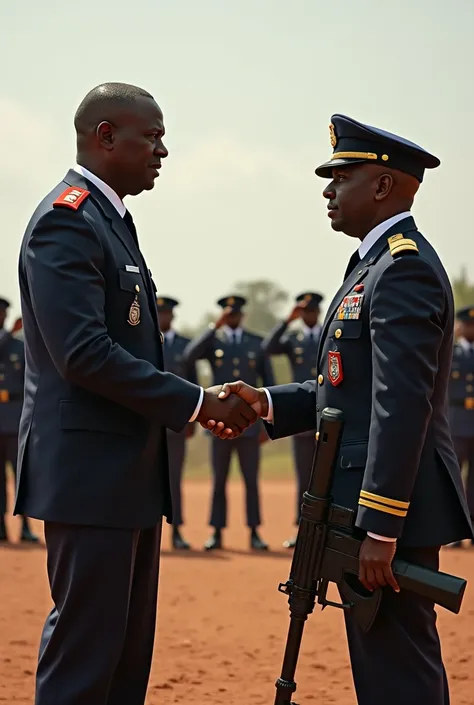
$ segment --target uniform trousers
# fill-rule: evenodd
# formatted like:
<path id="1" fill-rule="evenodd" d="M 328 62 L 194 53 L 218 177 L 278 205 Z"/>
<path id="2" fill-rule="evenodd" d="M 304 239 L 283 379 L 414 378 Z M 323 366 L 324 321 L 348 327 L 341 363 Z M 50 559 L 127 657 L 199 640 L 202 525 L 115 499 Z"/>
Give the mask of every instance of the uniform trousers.
<path id="1" fill-rule="evenodd" d="M 246 499 L 246 518 L 248 527 L 255 528 L 261 524 L 258 476 L 260 457 L 260 445 L 258 436 L 242 436 L 232 440 L 224 440 L 212 437 L 211 441 L 212 455 L 213 489 L 210 525 L 217 529 L 225 528 L 227 524 L 227 503 L 226 488 L 232 453 L 237 453 L 245 485 Z"/>
<path id="2" fill-rule="evenodd" d="M 155 631 L 161 524 L 144 530 L 116 529 L 45 522 L 45 537 L 48 554 L 47 567 L 53 607 L 46 620 L 41 639 L 37 672 L 35 705 L 144 705 L 152 658 Z"/>
<path id="3" fill-rule="evenodd" d="M 172 503 L 173 521 L 173 525 L 177 527 L 183 524 L 182 480 L 186 451 L 186 444 L 187 440 L 184 432 L 179 434 L 168 430 L 167 439 L 169 468 L 170 488 Z"/>
<path id="4" fill-rule="evenodd" d="M 474 437 L 453 437 L 453 441 L 460 468 L 466 462 L 468 467 L 466 483 L 466 490 L 467 500 L 471 518 L 474 518 Z"/>
<path id="5" fill-rule="evenodd" d="M 0 518 L 7 512 L 6 473 L 6 463 L 10 461 L 15 475 L 16 477 L 18 445 L 18 437 L 16 434 L 2 435 L 0 433 Z"/>
<path id="6" fill-rule="evenodd" d="M 345 613 L 346 628 L 354 682 L 358 705 L 449 705 L 449 695 L 447 679 L 442 659 L 440 643 L 436 625 L 436 615 L 433 602 L 406 591 L 395 593 L 392 588 L 384 588 L 380 609 L 371 629 L 365 634 L 354 621 L 349 611 Z M 400 549 L 396 556 L 438 571 L 439 564 L 439 547 Z"/>

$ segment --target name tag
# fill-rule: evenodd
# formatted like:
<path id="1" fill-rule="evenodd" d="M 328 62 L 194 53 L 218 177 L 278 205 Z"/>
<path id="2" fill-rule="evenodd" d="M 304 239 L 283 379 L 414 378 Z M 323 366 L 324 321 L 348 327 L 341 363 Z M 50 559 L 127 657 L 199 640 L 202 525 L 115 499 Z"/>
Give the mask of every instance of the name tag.
<path id="1" fill-rule="evenodd" d="M 132 265 L 127 265 L 126 264 L 125 269 L 127 272 L 140 273 L 139 267 Z"/>

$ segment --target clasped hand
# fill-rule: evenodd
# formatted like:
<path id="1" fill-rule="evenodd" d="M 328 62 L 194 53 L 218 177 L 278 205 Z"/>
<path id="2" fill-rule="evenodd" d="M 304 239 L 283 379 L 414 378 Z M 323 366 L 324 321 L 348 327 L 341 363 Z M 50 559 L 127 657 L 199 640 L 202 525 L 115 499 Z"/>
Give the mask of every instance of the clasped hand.
<path id="1" fill-rule="evenodd" d="M 213 386 L 205 390 L 202 406 L 197 418 L 201 426 L 212 432 L 216 436 L 223 439 L 229 439 L 236 438 L 260 417 L 268 414 L 268 404 L 265 392 L 240 381 Z"/>

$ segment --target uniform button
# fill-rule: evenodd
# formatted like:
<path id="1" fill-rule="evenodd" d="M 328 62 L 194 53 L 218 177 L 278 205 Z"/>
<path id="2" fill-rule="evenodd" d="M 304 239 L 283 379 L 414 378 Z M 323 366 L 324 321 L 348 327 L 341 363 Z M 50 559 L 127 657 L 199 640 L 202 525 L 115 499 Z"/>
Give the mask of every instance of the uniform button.
<path id="1" fill-rule="evenodd" d="M 336 338 L 340 338 L 342 335 L 342 329 L 338 328 L 335 332 L 335 336 Z"/>
<path id="2" fill-rule="evenodd" d="M 316 412 L 319 412 L 320 411 L 320 407 L 318 404 L 316 407 Z"/>
<path id="3" fill-rule="evenodd" d="M 164 336 L 162 332 L 160 332 L 160 339 L 162 345 L 164 342 Z"/>
<path id="4" fill-rule="evenodd" d="M 316 432 L 315 436 L 315 440 L 317 441 L 319 440 L 320 432 L 318 432 L 320 431 Z"/>
<path id="5" fill-rule="evenodd" d="M 467 392 L 471 392 L 474 391 L 474 389 L 473 385 L 467 385 L 466 390 Z"/>
<path id="6" fill-rule="evenodd" d="M 140 287 L 137 283 L 137 285 L 135 285 L 135 290 L 138 294 L 140 291 Z"/>
<path id="7" fill-rule="evenodd" d="M 240 371 L 238 369 L 234 369 L 233 372 L 233 376 L 235 377 L 239 377 L 240 375 Z"/>
<path id="8" fill-rule="evenodd" d="M 324 378 L 322 374 L 321 373 L 318 377 L 318 384 L 321 385 L 323 384 L 324 380 Z"/>
<path id="9" fill-rule="evenodd" d="M 312 368 L 311 371 L 312 376 L 315 377 L 317 373 L 317 368 Z"/>

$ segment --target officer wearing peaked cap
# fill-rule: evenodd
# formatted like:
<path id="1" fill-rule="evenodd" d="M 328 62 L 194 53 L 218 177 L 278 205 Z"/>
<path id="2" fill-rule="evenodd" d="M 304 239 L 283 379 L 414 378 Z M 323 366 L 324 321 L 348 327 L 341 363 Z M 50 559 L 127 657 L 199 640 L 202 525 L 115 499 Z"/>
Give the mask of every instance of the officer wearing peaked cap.
<path id="1" fill-rule="evenodd" d="M 180 528 L 183 524 L 182 497 L 182 479 L 186 453 L 186 442 L 194 433 L 195 423 L 188 423 L 186 427 L 178 432 L 167 428 L 167 439 L 172 506 L 173 510 L 172 519 L 172 545 L 175 550 L 188 550 L 191 545 L 182 537 Z M 190 339 L 178 333 L 172 325 L 174 317 L 174 308 L 180 304 L 177 300 L 166 296 L 158 296 L 157 301 L 158 314 L 160 330 L 163 335 L 163 345 L 164 369 L 192 382 L 197 385 L 197 375 L 195 365 L 186 366 L 183 361 L 183 352 Z"/>
<path id="2" fill-rule="evenodd" d="M 244 296 L 232 295 L 218 299 L 217 304 L 223 311 L 218 321 L 187 347 L 184 354 L 187 364 L 193 364 L 200 359 L 208 359 L 212 369 L 214 384 L 221 384 L 230 378 L 247 380 L 252 384 L 274 384 L 274 378 L 271 363 L 263 354 L 261 349 L 262 337 L 250 332 L 242 327 L 243 309 L 247 302 Z M 222 529 L 226 527 L 227 517 L 226 484 L 233 450 L 237 453 L 246 488 L 246 502 L 247 524 L 250 529 L 250 547 L 255 550 L 265 550 L 269 547 L 262 539 L 257 530 L 261 522 L 258 476 L 260 457 L 260 443 L 265 432 L 259 421 L 245 431 L 241 437 L 235 440 L 225 442 L 212 436 L 212 447 L 213 491 L 210 524 L 214 530 L 211 536 L 205 545 L 206 550 L 218 549 L 222 547 Z"/>
<path id="3" fill-rule="evenodd" d="M 361 631 L 349 610 L 344 615 L 358 705 L 400 705 L 449 705 L 449 690 L 442 658 L 433 602 L 404 590 L 399 591 L 390 566 L 395 555 L 431 569 L 438 569 L 440 546 L 474 536 L 471 520 L 450 430 L 446 401 L 451 371 L 454 315 L 453 297 L 449 277 L 432 246 L 419 231 L 410 210 L 426 169 L 438 167 L 439 159 L 408 140 L 341 115 L 333 115 L 330 130 L 333 157 L 317 168 L 315 173 L 330 180 L 324 191 L 332 229 L 361 241 L 351 257 L 342 284 L 329 305 L 322 328 L 316 379 L 260 390 L 243 385 L 227 385 L 226 394 L 237 393 L 259 411 L 272 438 L 291 436 L 318 427 L 323 409 L 330 407 L 342 409 L 345 422 L 332 490 L 334 503 L 354 509 L 355 526 L 364 536 L 359 555 L 359 578 L 368 590 L 384 586 L 380 611 L 367 634 Z M 217 423 L 213 431 L 225 437 L 226 430 Z"/>
<path id="4" fill-rule="evenodd" d="M 262 348 L 266 355 L 286 355 L 292 367 L 293 381 L 301 383 L 316 376 L 317 354 L 321 329 L 319 322 L 320 304 L 323 299 L 321 294 L 313 292 L 303 292 L 295 298 L 295 305 L 289 316 L 275 327 L 263 341 Z M 296 508 L 296 517 L 295 524 L 298 526 L 303 493 L 308 489 L 315 446 L 314 444 L 315 428 L 309 431 L 293 436 L 293 453 L 297 479 Z M 301 319 L 303 325 L 301 329 L 288 332 L 288 326 L 293 322 Z M 291 538 L 282 544 L 287 548 L 293 548 L 296 542 L 296 538 Z"/>
<path id="5" fill-rule="evenodd" d="M 5 327 L 6 316 L 11 303 L 7 300 L 1 297 L 0 302 L 0 542 L 9 541 L 4 517 L 6 513 L 7 504 L 6 485 L 6 462 L 10 462 L 16 476 L 18 445 L 18 430 L 23 400 L 24 368 L 24 343 L 15 336 L 16 331 L 8 331 Z M 31 532 L 27 517 L 22 517 L 21 542 L 37 543 L 39 538 Z"/>
<path id="6" fill-rule="evenodd" d="M 474 306 L 467 306 L 457 310 L 456 319 L 459 329 L 459 334 L 453 350 L 453 357 L 449 390 L 449 402 L 450 422 L 454 445 L 460 467 L 467 465 L 466 487 L 468 504 L 471 517 L 474 521 Z M 452 547 L 459 547 L 463 544 L 457 541 Z"/>

